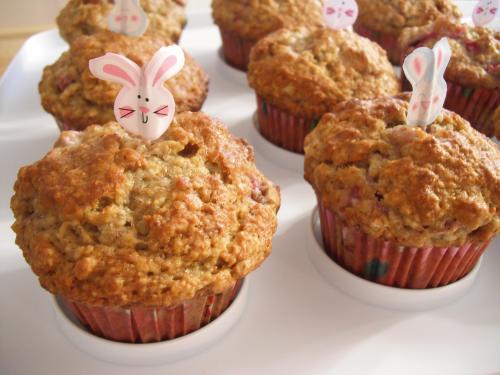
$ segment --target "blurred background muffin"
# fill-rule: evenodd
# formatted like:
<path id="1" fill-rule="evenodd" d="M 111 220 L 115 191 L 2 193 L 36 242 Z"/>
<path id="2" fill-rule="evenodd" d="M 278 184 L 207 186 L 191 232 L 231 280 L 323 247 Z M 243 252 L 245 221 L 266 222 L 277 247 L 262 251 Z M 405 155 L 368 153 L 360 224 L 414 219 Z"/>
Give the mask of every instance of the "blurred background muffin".
<path id="1" fill-rule="evenodd" d="M 91 36 L 82 36 L 76 39 L 71 46 L 69 51 L 63 53 L 57 62 L 45 68 L 39 87 L 42 104 L 45 110 L 54 116 L 62 130 L 82 130 L 89 125 L 106 123 L 115 119 L 113 111 L 113 104 L 121 87 L 117 84 L 97 79 L 91 73 L 88 66 L 89 60 L 103 55 L 108 52 L 122 54 L 141 66 L 150 59 L 157 50 L 164 45 L 164 41 L 160 39 L 153 39 L 146 36 L 134 38 L 108 31 L 103 31 Z M 189 54 L 185 53 L 186 62 L 179 74 L 167 81 L 165 85 L 172 94 L 176 102 L 176 112 L 200 110 L 206 98 L 208 91 L 208 76 L 201 67 Z"/>
<path id="2" fill-rule="evenodd" d="M 437 287 L 449 284 L 462 278 L 474 268 L 492 238 L 500 232 L 500 152 L 497 145 L 470 126 L 468 122 L 455 113 L 444 110 L 431 125 L 413 128 L 406 123 L 409 95 L 403 94 L 397 98 L 381 98 L 368 101 L 354 100 L 341 104 L 335 114 L 325 114 L 317 128 L 306 138 L 305 153 L 305 177 L 315 190 L 318 200 L 325 250 L 335 262 L 358 276 L 383 284 L 397 287 L 416 289 Z"/>
<path id="3" fill-rule="evenodd" d="M 223 51 L 226 62 L 239 69 L 246 71 L 252 46 L 261 38 L 283 27 L 291 27 L 303 25 L 310 26 L 316 26 L 324 24 L 321 13 L 322 5 L 322 0 L 212 0 L 212 13 L 214 21 L 219 27 L 222 40 Z"/>
<path id="4" fill-rule="evenodd" d="M 62 9 L 57 18 L 57 24 L 59 28 L 60 35 L 70 44 L 77 38 L 82 35 L 91 35 L 104 30 L 108 30 L 107 18 L 114 5 L 114 0 L 69 0 L 66 6 Z M 144 35 L 156 38 L 170 43 L 178 41 L 187 21 L 185 10 L 186 0 L 140 0 L 140 4 L 148 17 L 149 21 L 149 26 Z"/>
<path id="5" fill-rule="evenodd" d="M 366 99 L 381 96 L 397 94 L 400 90 L 400 83 L 383 49 L 375 43 L 348 30 L 334 30 L 323 27 L 315 28 L 298 27 L 291 29 L 282 29 L 260 40 L 252 50 L 248 73 L 248 83 L 255 91 L 257 96 L 259 129 L 263 136 L 273 143 L 288 150 L 303 153 L 304 138 L 316 125 L 323 114 L 333 110 L 338 103 L 353 98 Z"/>
<path id="6" fill-rule="evenodd" d="M 400 0 L 357 0 L 359 8 L 359 16 L 353 27 L 356 32 L 378 43 L 387 51 L 390 61 L 397 66 L 401 61 L 401 54 L 405 51 L 398 45 L 398 39 L 401 33 L 405 28 L 410 27 L 423 26 L 433 22 L 438 17 L 443 16 L 450 18 L 461 19 L 461 13 L 452 0 L 418 0 L 414 1 Z"/>
<path id="7" fill-rule="evenodd" d="M 490 137 L 496 136 L 500 140 L 500 123 L 498 118 L 493 115 L 500 105 L 500 33 L 484 27 L 477 27 L 466 25 L 451 19 L 441 17 L 434 23 L 424 27 L 406 28 L 400 38 L 400 44 L 405 52 L 402 57 L 403 59 L 415 49 L 423 46 L 432 48 L 437 41 L 444 37 L 448 38 L 449 43 L 452 50 L 452 57 L 445 73 L 445 78 L 448 88 L 447 98 L 444 107 L 459 114 L 470 122 L 473 127 Z M 404 78 L 404 88 L 411 89 L 409 82 Z"/>
<path id="8" fill-rule="evenodd" d="M 63 132 L 52 150 L 41 160 L 20 170 L 11 204 L 15 217 L 13 228 L 17 235 L 16 241 L 43 287 L 66 302 L 80 321 L 93 333 L 116 341 L 137 342 L 159 341 L 181 336 L 199 328 L 217 317 L 231 303 L 243 278 L 261 264 L 270 253 L 277 222 L 276 214 L 280 203 L 279 190 L 255 168 L 253 149 L 244 141 L 232 136 L 223 124 L 201 113 L 185 112 L 177 115 L 168 130 L 157 140 L 150 142 L 128 133 L 117 123 L 89 127 L 83 132 Z"/>

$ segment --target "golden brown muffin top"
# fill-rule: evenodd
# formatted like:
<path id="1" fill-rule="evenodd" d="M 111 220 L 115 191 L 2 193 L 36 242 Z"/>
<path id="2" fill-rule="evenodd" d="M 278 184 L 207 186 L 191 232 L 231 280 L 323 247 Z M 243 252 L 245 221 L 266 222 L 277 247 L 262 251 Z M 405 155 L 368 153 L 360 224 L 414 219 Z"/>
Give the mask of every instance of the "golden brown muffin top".
<path id="1" fill-rule="evenodd" d="M 309 118 L 318 118 L 323 114 L 333 109 L 335 105 L 342 101 L 353 98 L 366 99 L 379 96 L 394 95 L 400 91 L 400 83 L 383 49 L 375 43 L 348 30 L 334 30 L 326 28 L 312 28 L 299 27 L 291 29 L 282 29 L 260 40 L 254 47 L 251 53 L 248 74 L 249 85 L 254 88 L 257 94 L 272 104 L 295 115 L 300 115 Z"/>
<path id="2" fill-rule="evenodd" d="M 348 225 L 358 227 L 373 237 L 395 241 L 406 246 L 457 246 L 470 242 L 478 242 L 489 239 L 500 231 L 500 151 L 492 141 L 472 128 L 469 123 L 455 113 L 444 110 L 431 125 L 423 127 L 412 127 L 405 124 L 409 95 L 403 93 L 400 97 L 375 99 L 371 101 L 353 100 L 340 105 L 336 114 L 326 114 L 314 131 L 307 136 L 305 143 L 305 177 L 314 188 L 322 202 Z"/>
<path id="3" fill-rule="evenodd" d="M 450 18 L 461 18 L 461 12 L 452 0 L 357 0 L 359 8 L 359 22 L 373 30 L 385 33 L 398 34 L 403 28 L 407 27 L 422 26 L 430 23 L 438 17 L 444 15 Z"/>
<path id="4" fill-rule="evenodd" d="M 445 79 L 465 86 L 495 89 L 500 88 L 500 33 L 485 27 L 473 27 L 441 16 L 434 24 L 423 27 L 408 28 L 403 31 L 398 42 L 404 50 L 424 46 L 431 48 L 443 37 L 447 37 L 452 51 L 452 57 L 445 73 Z"/>
<path id="5" fill-rule="evenodd" d="M 107 22 L 107 18 L 113 7 L 114 0 L 69 0 L 56 19 L 59 29 L 60 34 L 68 43 L 72 43 L 75 39 L 82 35 L 91 35 L 104 30 L 108 29 Z M 187 21 L 184 8 L 186 4 L 186 0 L 141 0 L 140 3 L 149 20 L 149 25 L 144 35 L 160 39 L 166 42 L 177 42 Z"/>
<path id="6" fill-rule="evenodd" d="M 255 168 L 253 150 L 245 141 L 233 137 L 224 125 L 202 113 L 185 112 L 177 115 L 167 132 L 155 142 L 149 142 L 128 133 L 117 123 L 90 127 L 82 132 L 63 132 L 52 150 L 41 160 L 20 170 L 11 204 L 16 219 L 13 228 L 17 235 L 16 241 L 45 289 L 78 302 L 109 306 L 170 306 L 191 298 L 224 291 L 261 264 L 271 251 L 271 240 L 277 224 L 276 214 L 280 201 L 278 189 Z"/>
<path id="7" fill-rule="evenodd" d="M 118 84 L 98 79 L 92 75 L 89 69 L 89 60 L 103 55 L 108 52 L 118 53 L 127 57 L 142 66 L 149 61 L 156 51 L 164 45 L 162 41 L 144 36 L 140 38 L 133 39 L 121 34 L 105 31 L 89 36 L 82 36 L 76 39 L 68 52 L 64 53 L 56 63 L 45 68 L 39 87 L 43 107 L 61 121 L 70 123 L 73 129 L 81 130 L 90 125 L 106 123 L 115 119 L 113 112 L 113 104 L 117 95 L 121 88 Z M 201 67 L 189 54 L 185 53 L 186 62 L 182 70 L 176 75 L 165 83 L 165 87 L 171 92 L 176 102 L 176 112 L 197 111 L 202 107 L 208 92 L 208 77 Z"/>
<path id="8" fill-rule="evenodd" d="M 322 0 L 212 0 L 212 12 L 215 23 L 224 30 L 231 32 L 245 39 L 249 40 L 256 41 L 272 32 L 284 27 L 305 26 L 318 26 L 324 24 L 322 13 Z"/>

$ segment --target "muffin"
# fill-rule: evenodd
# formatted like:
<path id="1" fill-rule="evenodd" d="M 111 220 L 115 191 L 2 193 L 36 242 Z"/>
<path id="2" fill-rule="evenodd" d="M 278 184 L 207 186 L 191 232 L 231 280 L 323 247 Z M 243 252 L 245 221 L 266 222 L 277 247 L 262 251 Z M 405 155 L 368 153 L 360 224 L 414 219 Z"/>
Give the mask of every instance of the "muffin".
<path id="1" fill-rule="evenodd" d="M 253 49 L 251 54 L 248 75 L 248 83 L 256 91 L 258 107 L 258 119 L 260 131 L 265 138 L 277 145 L 291 151 L 303 154 L 304 136 L 314 128 L 323 114 L 333 110 L 338 103 L 353 98 L 366 99 L 381 96 L 394 95 L 400 91 L 400 82 L 387 58 L 385 51 L 375 43 L 348 30 L 334 30 L 322 27 L 318 28 L 297 27 L 292 29 L 282 29 L 260 40 Z"/>
<path id="2" fill-rule="evenodd" d="M 399 47 L 398 38 L 403 30 L 408 27 L 414 27 L 423 26 L 433 22 L 437 18 L 441 16 L 452 18 L 460 19 L 462 15 L 457 7 L 452 0 L 420 0 L 416 1 L 394 0 L 357 0 L 359 8 L 359 16 L 353 27 L 356 32 L 363 36 L 367 37 L 381 45 L 387 52 L 391 62 L 396 65 L 400 64 L 401 54 L 405 51 Z"/>
<path id="3" fill-rule="evenodd" d="M 108 15 L 114 7 L 114 0 L 70 0 L 67 4 L 61 11 L 56 20 L 61 37 L 71 44 L 74 40 L 83 35 L 91 35 L 108 29 L 107 20 Z M 165 43 L 178 42 L 182 31 L 185 26 L 187 21 L 185 13 L 186 0 L 141 0 L 140 3 L 149 20 L 149 26 L 144 35 L 163 40 Z"/>
<path id="4" fill-rule="evenodd" d="M 63 53 L 57 62 L 45 68 L 39 87 L 42 105 L 46 111 L 53 115 L 62 130 L 82 130 L 92 124 L 104 124 L 115 119 L 113 111 L 113 104 L 121 86 L 117 84 L 100 80 L 92 75 L 89 69 L 89 60 L 103 55 L 108 52 L 112 52 L 124 55 L 132 60 L 140 66 L 146 63 L 160 47 L 164 46 L 163 41 L 146 37 L 134 38 L 108 31 L 104 31 L 90 36 L 81 36 L 74 41 L 69 51 Z M 206 98 L 208 91 L 208 76 L 194 59 L 185 52 L 186 62 L 184 67 L 179 74 L 167 81 L 165 85 L 175 99 L 177 112 L 200 110 Z"/>
<path id="5" fill-rule="evenodd" d="M 212 0 L 212 12 L 214 21 L 219 27 L 221 36 L 224 56 L 227 63 L 238 69 L 246 71 L 249 60 L 250 50 L 257 41 L 267 35 L 283 27 L 291 27 L 303 25 L 308 26 L 318 26 L 324 24 L 322 16 L 322 0 L 317 0 Z"/>
<path id="6" fill-rule="evenodd" d="M 490 137 L 495 136 L 500 139 L 500 120 L 493 115 L 500 105 L 500 33 L 487 28 L 470 26 L 453 21 L 446 18 L 439 18 L 434 24 L 419 28 L 407 28 L 400 37 L 400 44 L 406 52 L 403 56 L 410 54 L 414 49 L 424 46 L 432 48 L 437 41 L 443 37 L 447 37 L 452 50 L 452 56 L 444 77 L 448 87 L 448 93 L 445 104 L 446 108 L 459 114 L 470 122 L 473 127 Z M 411 89 L 409 82 L 404 78 L 404 88 Z"/>
<path id="7" fill-rule="evenodd" d="M 398 97 L 380 98 L 369 101 L 353 100 L 341 104 L 335 114 L 326 114 L 316 129 L 306 138 L 305 153 L 305 178 L 313 187 L 317 195 L 325 250 L 335 262 L 356 275 L 378 283 L 401 288 L 422 289 L 446 285 L 461 279 L 474 268 L 490 241 L 500 230 L 500 151 L 492 141 L 471 127 L 468 122 L 455 113 L 443 110 L 432 124 L 420 128 L 406 125 L 409 95 L 402 94 Z"/>
<path id="8" fill-rule="evenodd" d="M 233 137 L 224 125 L 202 113 L 185 112 L 177 115 L 168 130 L 157 140 L 150 142 L 128 133 L 117 123 L 88 127 L 84 132 L 68 131 L 61 134 L 53 149 L 41 160 L 20 170 L 16 181 L 11 205 L 15 218 L 16 241 L 42 286 L 65 302 L 84 326 L 97 335 L 116 341 L 133 342 L 161 341 L 184 335 L 212 321 L 232 302 L 243 279 L 263 262 L 271 250 L 272 239 L 277 223 L 276 214 L 280 201 L 278 189 L 255 168 L 253 150 L 245 141 Z"/>

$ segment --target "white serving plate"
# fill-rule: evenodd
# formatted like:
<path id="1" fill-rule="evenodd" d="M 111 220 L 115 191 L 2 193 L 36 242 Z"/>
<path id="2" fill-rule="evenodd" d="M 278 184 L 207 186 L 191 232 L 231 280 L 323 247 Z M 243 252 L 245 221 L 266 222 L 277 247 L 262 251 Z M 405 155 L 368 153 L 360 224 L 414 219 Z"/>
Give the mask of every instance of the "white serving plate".
<path id="1" fill-rule="evenodd" d="M 66 47 L 54 31 L 35 35 L 25 44 L 0 82 L 0 166 L 2 173 L 0 188 L 0 297 L 3 305 L 0 311 L 0 374 L 83 374 L 127 375 L 202 374 L 415 374 L 491 374 L 500 371 L 500 238 L 494 242 L 484 258 L 475 283 L 468 294 L 453 304 L 426 312 L 402 312 L 379 308 L 360 302 L 332 287 L 316 270 L 308 258 L 307 249 L 310 214 L 316 202 L 312 190 L 299 174 L 274 164 L 257 150 L 257 164 L 262 171 L 282 188 L 282 206 L 272 255 L 249 279 L 248 301 L 242 317 L 230 332 L 207 349 L 189 358 L 162 366 L 141 368 L 115 365 L 94 358 L 71 344 L 58 327 L 50 296 L 39 285 L 14 242 L 14 236 L 10 228 L 13 219 L 8 206 L 16 173 L 20 166 L 41 158 L 50 148 L 59 133 L 54 120 L 40 108 L 37 86 L 43 66 L 55 61 Z M 217 54 L 220 43 L 219 35 L 211 20 L 207 1 L 191 1 L 189 12 L 189 25 L 180 42 L 204 67 L 211 77 L 210 93 L 204 111 L 224 121 L 236 135 L 250 139 L 255 102 L 254 94 L 226 70 Z"/>

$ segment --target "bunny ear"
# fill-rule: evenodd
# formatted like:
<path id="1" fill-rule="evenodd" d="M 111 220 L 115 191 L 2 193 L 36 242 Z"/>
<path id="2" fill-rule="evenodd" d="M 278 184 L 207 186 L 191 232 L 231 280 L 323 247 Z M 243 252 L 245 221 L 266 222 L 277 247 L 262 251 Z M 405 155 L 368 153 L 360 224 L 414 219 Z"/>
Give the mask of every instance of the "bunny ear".
<path id="1" fill-rule="evenodd" d="M 151 60 L 147 65 L 144 71 L 148 84 L 153 87 L 162 84 L 167 80 L 175 75 L 183 68 L 185 61 L 185 57 L 182 49 L 178 45 L 174 45 L 167 47 L 163 47 L 157 51 Z"/>
<path id="2" fill-rule="evenodd" d="M 94 76 L 100 79 L 114 82 L 127 87 L 137 87 L 141 76 L 141 70 L 138 65 L 124 56 L 112 53 L 107 53 L 106 55 L 93 59 L 89 61 L 89 69 Z"/>
<path id="3" fill-rule="evenodd" d="M 439 72 L 444 72 L 451 58 L 452 52 L 447 38 L 442 38 L 437 42 L 433 48 L 434 54 L 435 52 L 436 70 Z"/>
<path id="4" fill-rule="evenodd" d="M 426 47 L 422 47 L 415 50 L 409 55 L 406 58 L 403 64 L 403 69 L 407 78 L 411 83 L 413 85 L 422 80 L 427 73 L 432 60 L 433 51 Z"/>

